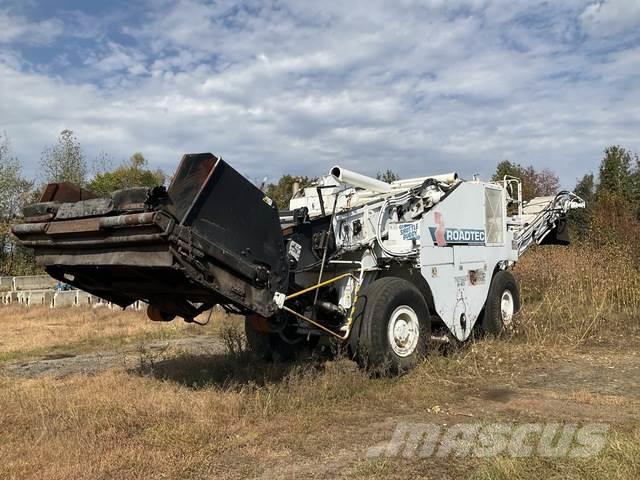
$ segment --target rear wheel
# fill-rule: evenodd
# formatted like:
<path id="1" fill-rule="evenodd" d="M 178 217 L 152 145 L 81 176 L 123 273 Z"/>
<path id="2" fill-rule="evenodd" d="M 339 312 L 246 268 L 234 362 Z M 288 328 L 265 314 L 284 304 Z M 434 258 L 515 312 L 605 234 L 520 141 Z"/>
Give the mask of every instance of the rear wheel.
<path id="1" fill-rule="evenodd" d="M 356 359 L 360 365 L 375 372 L 396 374 L 413 368 L 426 353 L 431 331 L 431 325 L 428 307 L 422 294 L 413 284 L 401 278 L 387 277 L 375 281 L 359 295 L 356 313 L 360 328 L 358 333 Z"/>
<path id="2" fill-rule="evenodd" d="M 493 277 L 485 305 L 482 323 L 482 329 L 484 333 L 492 335 L 498 335 L 513 328 L 514 324 L 514 317 L 520 308 L 520 299 L 518 283 L 510 271 L 499 271 Z"/>

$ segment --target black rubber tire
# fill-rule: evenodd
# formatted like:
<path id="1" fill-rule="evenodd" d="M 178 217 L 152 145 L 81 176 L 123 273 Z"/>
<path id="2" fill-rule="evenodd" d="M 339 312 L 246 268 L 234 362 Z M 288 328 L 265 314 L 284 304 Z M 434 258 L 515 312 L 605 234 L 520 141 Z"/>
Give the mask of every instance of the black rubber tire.
<path id="1" fill-rule="evenodd" d="M 254 327 L 250 316 L 245 316 L 245 333 L 248 349 L 260 359 L 268 362 L 276 360 L 285 361 L 294 361 L 302 352 L 312 350 L 318 342 L 318 337 L 313 336 L 308 340 L 302 337 L 298 343 L 289 343 L 282 338 L 278 332 L 266 332 L 258 330 Z"/>
<path id="2" fill-rule="evenodd" d="M 359 294 L 354 317 L 354 327 L 352 335 L 358 336 L 350 343 L 356 347 L 354 352 L 356 360 L 360 366 L 377 374 L 398 374 L 412 369 L 426 354 L 431 335 L 431 321 L 426 301 L 418 288 L 406 280 L 395 277 L 385 277 L 375 281 L 363 289 Z M 401 357 L 393 350 L 388 337 L 388 328 L 392 313 L 402 305 L 410 306 L 416 314 L 419 326 L 417 346 L 409 356 Z"/>
<path id="3" fill-rule="evenodd" d="M 499 335 L 512 328 L 513 324 L 509 325 L 505 325 L 502 314 L 501 307 L 501 300 L 503 295 L 506 290 L 510 291 L 512 295 L 514 304 L 514 315 L 520 310 L 520 298 L 519 287 L 517 281 L 511 272 L 500 270 L 493 277 L 483 312 L 482 323 L 481 321 L 482 333 L 489 335 Z"/>

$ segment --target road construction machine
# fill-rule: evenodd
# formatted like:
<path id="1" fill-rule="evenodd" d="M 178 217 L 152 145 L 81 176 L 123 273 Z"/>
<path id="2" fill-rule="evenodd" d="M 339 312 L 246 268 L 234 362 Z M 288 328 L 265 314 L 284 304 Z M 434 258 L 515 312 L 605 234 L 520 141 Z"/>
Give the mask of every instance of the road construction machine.
<path id="1" fill-rule="evenodd" d="M 426 352 L 434 337 L 462 343 L 478 332 L 496 334 L 510 328 L 520 305 L 519 287 L 510 269 L 532 244 L 568 243 L 567 212 L 584 206 L 583 200 L 568 191 L 523 202 L 520 180 L 507 177 L 500 181 L 464 180 L 452 173 L 385 182 L 336 166 L 310 186 L 298 190 L 291 198 L 288 211 L 280 211 L 268 196 L 219 157 L 206 153 L 184 155 L 168 188 L 129 188 L 102 198 L 78 186 L 66 183 L 48 184 L 39 202 L 25 207 L 23 219 L 12 230 L 24 246 L 34 248 L 37 261 L 52 277 L 125 308 L 140 299 L 147 303 L 151 320 L 170 321 L 178 316 L 191 323 L 214 305 L 244 317 L 248 344 L 259 356 L 287 358 L 327 337 L 341 345 L 364 367 L 396 372 L 411 368 Z"/>

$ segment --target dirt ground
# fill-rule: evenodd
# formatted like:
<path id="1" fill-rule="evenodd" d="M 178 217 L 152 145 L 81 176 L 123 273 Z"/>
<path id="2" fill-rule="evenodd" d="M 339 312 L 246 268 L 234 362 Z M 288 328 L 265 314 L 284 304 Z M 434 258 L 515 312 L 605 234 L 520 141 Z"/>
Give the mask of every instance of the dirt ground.
<path id="1" fill-rule="evenodd" d="M 39 358 L 18 362 L 8 362 L 3 367 L 5 372 L 22 378 L 37 378 L 46 375 L 56 377 L 62 377 L 75 374 L 92 375 L 109 369 L 118 368 L 129 370 L 137 368 L 144 364 L 146 358 L 154 358 L 172 351 L 178 351 L 186 355 L 194 356 L 225 353 L 223 342 L 218 338 L 206 335 L 201 335 L 160 341 L 154 341 L 140 344 L 134 347 L 123 348 L 118 350 L 83 353 L 78 354 L 61 352 L 50 354 L 46 354 Z"/>
<path id="2" fill-rule="evenodd" d="M 116 344 L 112 342 L 73 348 L 56 347 L 53 353 L 39 353 L 38 348 L 22 358 L 7 356 L 0 366 L 0 423 L 5 439 L 0 444 L 1 478 L 510 478 L 636 478 L 640 476 L 638 413 L 640 406 L 640 341 L 620 336 L 574 348 L 541 348 L 521 342 L 517 338 L 479 341 L 452 353 L 433 353 L 418 369 L 397 379 L 369 378 L 347 359 L 310 358 L 296 364 L 261 365 L 241 352 L 231 352 L 220 331 L 189 329 L 165 339 L 141 337 L 134 343 Z M 602 454 L 589 459 L 491 458 L 405 458 L 401 455 L 370 458 L 371 448 L 389 441 L 398 425 L 480 423 L 492 422 L 577 424 L 604 423 L 610 426 L 607 446 Z"/>

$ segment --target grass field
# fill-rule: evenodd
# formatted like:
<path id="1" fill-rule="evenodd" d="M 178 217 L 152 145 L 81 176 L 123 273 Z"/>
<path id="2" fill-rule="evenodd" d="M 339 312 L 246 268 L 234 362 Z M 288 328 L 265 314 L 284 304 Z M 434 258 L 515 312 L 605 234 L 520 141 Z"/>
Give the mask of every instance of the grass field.
<path id="1" fill-rule="evenodd" d="M 145 320 L 143 313 L 102 310 L 60 310 L 0 308 L 0 472 L 0 478 L 70 479 L 74 478 L 440 478 L 509 479 L 514 478 L 640 478 L 640 370 L 639 341 L 640 281 L 637 270 L 618 251 L 575 246 L 567 249 L 541 248 L 529 253 L 517 267 L 524 303 L 516 332 L 505 338 L 480 340 L 448 353 L 433 352 L 417 369 L 399 378 L 370 378 L 347 359 L 314 358 L 294 364 L 260 364 L 251 358 L 238 343 L 241 320 L 217 314 L 206 328 L 176 322 L 160 325 Z M 609 426 L 603 451 L 588 458 L 529 456 L 420 456 L 395 455 L 371 458 L 371 449 L 390 439 L 398 425 L 486 425 L 498 422 L 509 424 L 550 423 L 583 425 L 597 422 Z M 135 359 L 122 365 L 112 363 L 61 375 L 24 373 L 23 366 L 49 362 L 97 362 L 97 358 L 120 355 Z"/>

